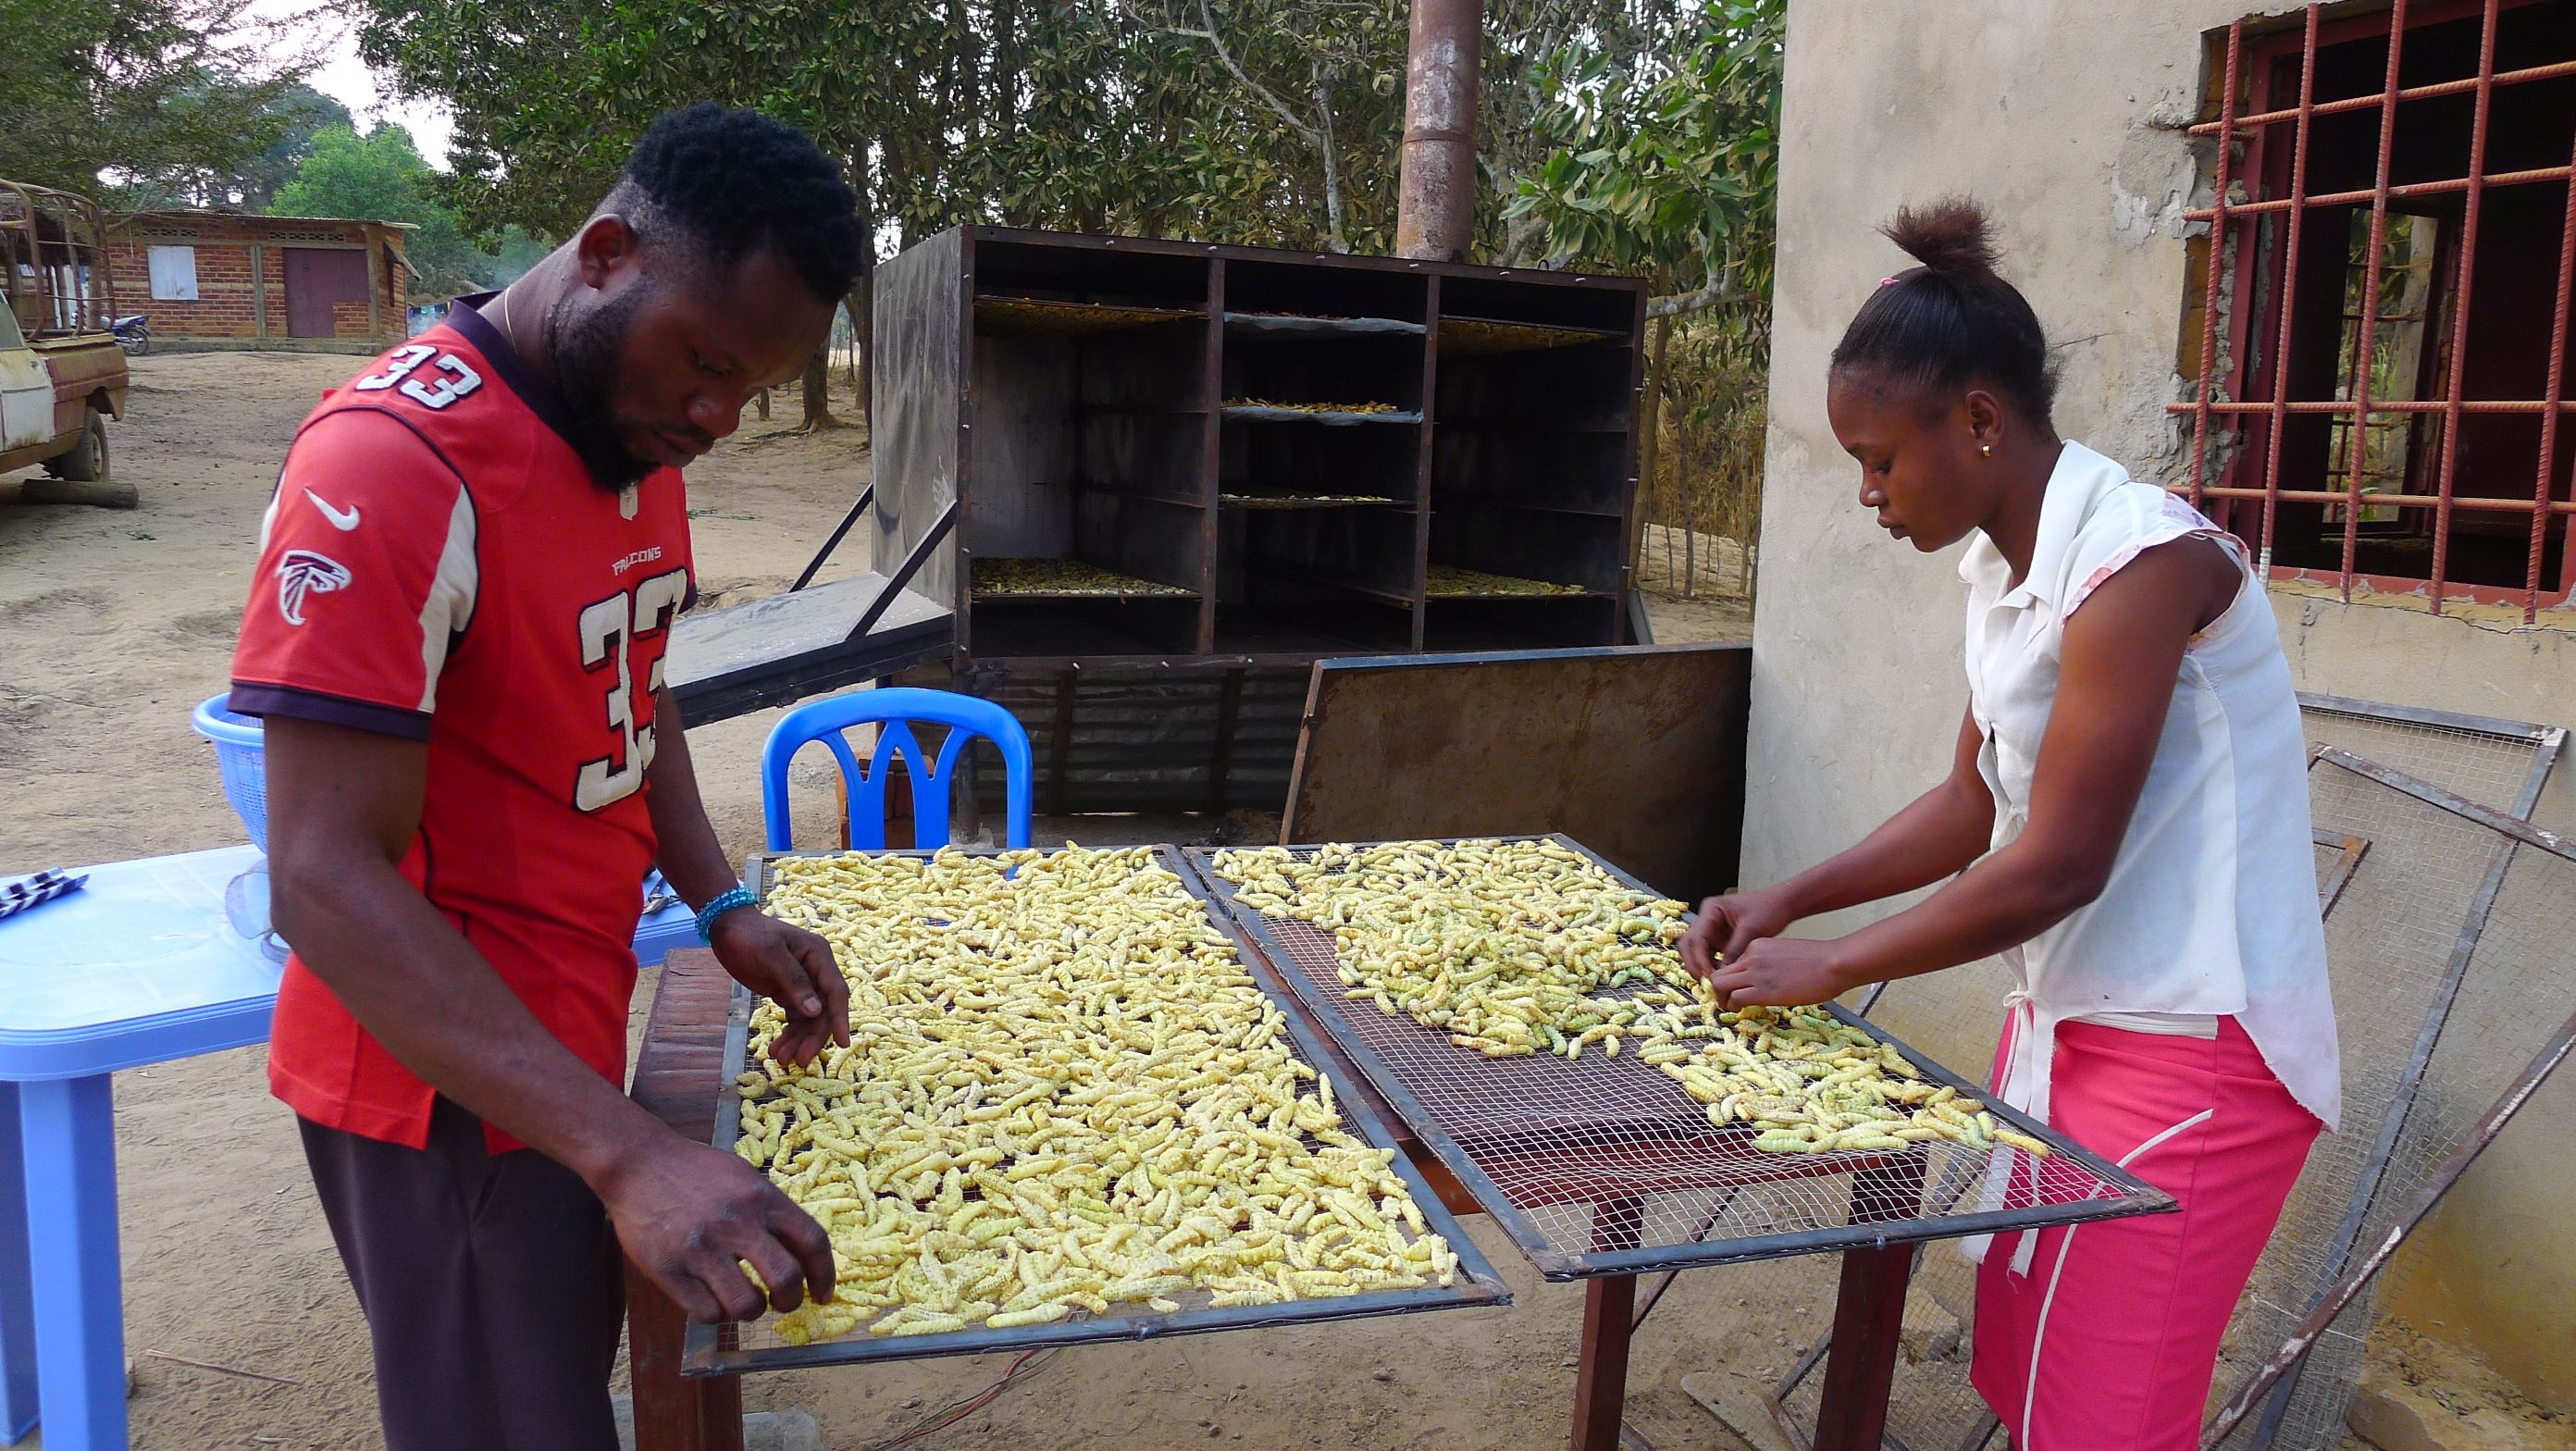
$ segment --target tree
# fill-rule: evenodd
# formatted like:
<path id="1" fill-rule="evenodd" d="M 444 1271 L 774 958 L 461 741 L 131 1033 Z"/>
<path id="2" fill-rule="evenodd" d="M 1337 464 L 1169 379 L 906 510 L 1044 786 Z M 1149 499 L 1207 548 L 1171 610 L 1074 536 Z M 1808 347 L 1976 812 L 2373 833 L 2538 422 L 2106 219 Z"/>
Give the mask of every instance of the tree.
<path id="1" fill-rule="evenodd" d="M 901 245 L 964 221 L 1275 244 L 1382 250 L 1394 233 L 1407 31 L 1405 0 L 762 0 L 623 0 L 611 10 L 579 0 L 363 0 L 362 53 L 407 92 L 445 99 L 456 122 L 452 177 L 437 185 L 476 229 L 515 219 L 561 234 L 574 229 L 652 115 L 701 98 L 751 106 L 804 127 L 849 169 L 869 232 Z M 1539 243 L 1542 221 L 1504 217 L 1508 187 L 1552 148 L 1533 128 L 1574 83 L 1550 65 L 1571 46 L 1642 71 L 1646 47 L 1669 46 L 1679 17 L 1701 13 L 1689 0 L 1491 0 L 1482 156 L 1494 186 L 1478 219 L 1488 252 Z M 867 337 L 867 282 L 847 300 L 856 332 Z M 807 374 L 808 419 L 820 420 L 823 369 Z"/>
<path id="2" fill-rule="evenodd" d="M 251 0 L 0 0 L 0 143 L 12 178 L 92 194 L 107 180 L 182 192 L 191 178 L 231 173 L 281 138 L 290 121 L 268 109 L 311 68 L 310 43 L 250 17 Z"/>
<path id="3" fill-rule="evenodd" d="M 1688 49 L 1670 61 L 1650 48 L 1625 57 L 1579 43 L 1559 53 L 1547 66 L 1545 83 L 1560 97 L 1536 116 L 1534 129 L 1553 144 L 1544 163 L 1520 180 L 1509 215 L 1535 222 L 1551 262 L 1647 272 L 1667 295 L 1656 300 L 1657 315 L 1694 311 L 1737 298 L 1769 296 L 1777 182 L 1779 105 L 1787 0 L 1727 0 L 1709 6 Z"/>
<path id="4" fill-rule="evenodd" d="M 288 89 L 266 108 L 269 114 L 286 118 L 285 128 L 270 146 L 242 166 L 231 180 L 232 199 L 247 210 L 267 211 L 274 203 L 278 191 L 293 180 L 312 151 L 320 134 L 335 127 L 354 131 L 355 119 L 344 104 L 301 83 Z"/>
<path id="5" fill-rule="evenodd" d="M 479 278 L 488 286 L 498 288 L 506 286 L 531 269 L 553 250 L 554 244 L 545 238 L 531 233 L 516 223 L 506 225 L 491 245 L 486 266 Z"/>
<path id="6" fill-rule="evenodd" d="M 383 123 L 362 138 L 345 125 L 320 131 L 292 180 L 278 190 L 271 209 L 277 215 L 358 218 L 412 223 L 415 228 L 406 240 L 406 253 L 420 290 L 440 295 L 477 290 L 492 260 L 477 251 L 464 235 L 452 210 L 428 193 L 435 174 L 419 154 L 405 127 Z"/>
<path id="7" fill-rule="evenodd" d="M 1728 0 L 1705 8 L 1687 48 L 1641 47 L 1623 58 L 1579 37 L 1541 67 L 1538 86 L 1549 98 L 1535 111 L 1532 130 L 1550 146 L 1543 162 L 1521 176 L 1507 215 L 1525 242 L 1543 246 L 1550 264 L 1646 272 L 1661 292 L 1648 306 L 1656 321 L 1648 354 L 1642 425 L 1640 515 L 1684 531 L 1683 581 L 1691 590 L 1702 524 L 1744 539 L 1758 494 L 1775 230 L 1780 86 L 1786 0 Z M 1695 315 L 1683 330 L 1676 354 L 1676 321 Z M 1689 486 L 1695 463 L 1702 487 Z"/>

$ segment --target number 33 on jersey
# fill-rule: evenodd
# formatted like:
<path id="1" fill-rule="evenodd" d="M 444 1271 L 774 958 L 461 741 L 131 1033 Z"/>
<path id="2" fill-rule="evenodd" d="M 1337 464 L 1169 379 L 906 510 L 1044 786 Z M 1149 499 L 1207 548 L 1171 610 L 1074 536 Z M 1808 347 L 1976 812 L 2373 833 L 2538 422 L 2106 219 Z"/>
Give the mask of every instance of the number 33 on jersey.
<path id="1" fill-rule="evenodd" d="M 392 351 L 328 399 L 298 434 L 264 525 L 262 560 L 236 663 L 236 690 L 272 693 L 268 706 L 430 742 L 434 827 L 449 777 L 474 783 L 459 799 L 526 833 L 550 809 L 648 840 L 641 791 L 656 751 L 654 713 L 671 626 L 693 594 L 684 496 L 677 472 L 660 469 L 623 493 L 595 483 L 558 427 L 558 408 L 514 358 L 472 346 L 479 331 L 440 328 Z"/>
<path id="2" fill-rule="evenodd" d="M 433 410 L 442 410 L 482 387 L 482 376 L 454 353 L 440 352 L 433 344 L 406 344 L 386 356 L 384 369 L 358 377 L 351 386 L 361 393 L 397 388 L 401 394 Z M 415 378 L 425 362 L 431 365 L 427 375 Z"/>

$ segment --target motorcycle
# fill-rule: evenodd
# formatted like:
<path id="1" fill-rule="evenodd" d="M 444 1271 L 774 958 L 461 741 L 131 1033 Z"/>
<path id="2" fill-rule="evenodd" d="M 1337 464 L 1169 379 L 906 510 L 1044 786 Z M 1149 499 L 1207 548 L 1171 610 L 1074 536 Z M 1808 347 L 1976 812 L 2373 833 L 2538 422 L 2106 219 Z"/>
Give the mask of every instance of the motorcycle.
<path id="1" fill-rule="evenodd" d="M 138 356 L 149 352 L 152 338 L 146 314 L 135 314 L 111 320 L 110 329 L 125 354 Z"/>

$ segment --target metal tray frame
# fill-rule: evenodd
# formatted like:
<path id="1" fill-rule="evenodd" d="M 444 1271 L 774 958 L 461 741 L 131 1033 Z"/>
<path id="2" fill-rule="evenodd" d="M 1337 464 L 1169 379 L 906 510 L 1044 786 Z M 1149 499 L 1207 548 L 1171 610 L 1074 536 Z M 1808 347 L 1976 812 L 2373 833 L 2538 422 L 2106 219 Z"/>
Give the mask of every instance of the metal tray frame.
<path id="1" fill-rule="evenodd" d="M 1503 1279 L 1397 1145 L 1395 1135 L 1362 1093 L 1335 1097 L 1347 1129 L 1375 1149 L 1397 1149 L 1391 1167 L 1413 1196 L 1431 1233 L 1441 1236 L 1458 1257 L 1458 1284 L 1266 1305 L 1119 1314 L 1002 1330 L 980 1327 L 946 1334 L 878 1337 L 863 1332 L 805 1345 L 745 1349 L 721 1344 L 733 1327 L 691 1322 L 684 1338 L 680 1373 L 690 1378 L 1001 1352 L 1090 1343 L 1128 1342 L 1174 1335 L 1304 1324 L 1451 1308 L 1509 1305 L 1512 1296 Z M 1318 1072 L 1329 1072 L 1334 1063 L 1297 999 L 1228 913 L 1208 897 L 1206 883 L 1172 846 L 1152 849 L 1231 941 L 1259 990 L 1282 1010 L 1295 1053 Z M 736 983 L 729 1010 L 713 1145 L 730 1153 L 739 1134 L 742 1102 L 734 1084 L 745 1068 L 751 993 Z M 836 850 L 754 854 L 745 879 L 765 898 L 772 858 L 850 855 Z M 873 854 L 927 858 L 933 852 L 914 850 Z M 974 849 L 970 855 L 1000 855 L 999 849 Z"/>
<path id="2" fill-rule="evenodd" d="M 2173 1197 L 2014 1110 L 1879 1027 L 1832 1002 L 1825 1005 L 1835 1019 L 1895 1048 L 1930 1079 L 1981 1100 L 2000 1121 L 2045 1143 L 2102 1181 L 2124 1191 L 2120 1197 L 2013 1209 L 1864 1221 L 1844 1226 L 1670 1245 L 1573 1253 L 1553 1246 L 1531 1217 L 1511 1201 L 1383 1058 L 1353 1030 L 1342 1003 L 1325 996 L 1305 972 L 1280 965 L 1294 960 L 1258 910 L 1237 903 L 1231 885 L 1214 872 L 1212 849 L 1190 848 L 1184 853 L 1264 956 L 1275 955 L 1271 972 L 1285 979 L 1335 1042 L 1418 1139 L 1469 1192 L 1548 1281 L 1563 1281 L 1721 1265 L 1863 1247 L 2023 1230 L 2178 1209 Z M 1662 895 L 1562 833 L 1498 838 L 1513 842 L 1548 840 L 1584 856 L 1625 886 L 1652 896 Z M 1915 1155 L 1854 1155 L 1836 1165 L 1864 1175 Z M 1812 1165 L 1782 1166 L 1811 1175 Z"/>

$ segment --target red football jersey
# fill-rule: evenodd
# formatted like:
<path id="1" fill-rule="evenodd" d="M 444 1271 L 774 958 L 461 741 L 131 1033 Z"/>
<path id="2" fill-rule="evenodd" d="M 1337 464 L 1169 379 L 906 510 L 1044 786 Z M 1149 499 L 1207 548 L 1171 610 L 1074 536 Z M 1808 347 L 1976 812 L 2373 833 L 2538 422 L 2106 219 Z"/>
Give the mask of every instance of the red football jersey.
<path id="1" fill-rule="evenodd" d="M 621 494 L 597 485 L 569 442 L 562 406 L 485 319 L 460 304 L 447 323 L 390 352 L 323 402 L 298 431 L 262 529 L 261 553 L 234 663 L 231 708 L 247 714 L 308 718 L 427 742 L 423 818 L 400 869 L 553 1034 L 602 1075 L 622 1083 L 641 882 L 656 855 L 643 781 L 655 749 L 654 701 L 671 623 L 694 595 L 686 504 L 680 473 L 662 468 Z M 416 1148 L 425 1143 L 435 1092 L 364 1031 L 300 958 L 289 957 L 276 1011 L 269 1068 L 273 1091 L 308 1120 Z M 492 1130 L 495 1150 L 517 1146 Z"/>

